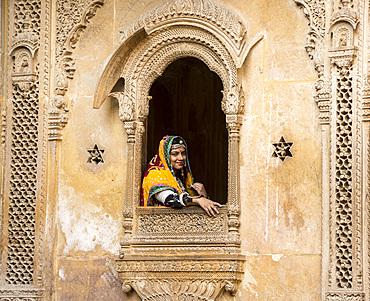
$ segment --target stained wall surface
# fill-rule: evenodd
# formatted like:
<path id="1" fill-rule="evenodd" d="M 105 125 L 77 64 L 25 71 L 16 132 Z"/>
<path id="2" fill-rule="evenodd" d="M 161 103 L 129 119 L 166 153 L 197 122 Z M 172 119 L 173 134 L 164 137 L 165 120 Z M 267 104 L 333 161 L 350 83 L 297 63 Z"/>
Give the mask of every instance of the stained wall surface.
<path id="1" fill-rule="evenodd" d="M 318 120 L 318 110 L 313 98 L 313 83 L 318 77 L 304 47 L 308 30 L 306 18 L 298 6 L 291 0 L 271 1 L 267 0 L 239 1 L 218 1 L 246 20 L 248 35 L 263 34 L 263 38 L 251 50 L 243 65 L 238 71 L 245 92 L 246 102 L 240 141 L 241 219 L 242 254 L 246 255 L 244 278 L 235 297 L 225 292 L 218 300 L 320 300 L 321 244 L 321 132 Z M 122 215 L 126 187 L 127 165 L 127 135 L 118 114 L 118 103 L 112 98 L 108 98 L 99 109 L 93 109 L 94 94 L 101 75 L 110 55 L 118 48 L 122 39 L 120 32 L 143 13 L 161 4 L 160 0 L 149 1 L 105 0 L 83 32 L 72 54 L 76 60 L 74 78 L 70 82 L 66 96 L 70 102 L 68 122 L 63 130 L 59 159 L 55 220 L 56 232 L 53 255 L 53 300 L 140 300 L 135 293 L 127 295 L 122 292 L 115 270 L 114 257 L 118 255 L 121 240 L 123 236 Z M 282 136 L 288 142 L 292 142 L 292 157 L 287 157 L 284 161 L 272 156 L 274 151 L 273 143 L 279 142 Z M 89 162 L 90 152 L 96 145 L 100 150 L 104 163 L 96 164 Z M 72 1 L 63 1 L 66 10 L 70 9 Z M 57 31 L 53 29 L 51 43 L 55 42 Z"/>

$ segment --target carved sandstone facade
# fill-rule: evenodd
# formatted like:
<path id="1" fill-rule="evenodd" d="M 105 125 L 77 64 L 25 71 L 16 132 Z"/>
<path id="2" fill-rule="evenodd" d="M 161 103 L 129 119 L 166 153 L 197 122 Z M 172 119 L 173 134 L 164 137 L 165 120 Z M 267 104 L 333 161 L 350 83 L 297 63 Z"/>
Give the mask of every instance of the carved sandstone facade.
<path id="1" fill-rule="evenodd" d="M 1 2 L 1 195 L 1 225 L 0 300 L 202 300 L 366 300 L 370 298 L 369 247 L 369 125 L 369 0 L 288 0 L 275 3 L 261 0 L 246 4 L 240 1 L 184 0 L 130 2 L 109 0 L 15 0 Z M 209 218 L 201 209 L 191 207 L 178 211 L 165 208 L 138 208 L 143 153 L 151 100 L 150 88 L 171 63 L 186 57 L 197 58 L 220 78 L 223 86 L 221 106 L 228 134 L 228 161 L 227 204 L 216 218 Z M 281 160 L 274 147 L 279 138 L 288 141 L 290 155 Z M 104 159 L 92 165 L 91 152 L 93 146 L 104 153 Z M 122 89 L 113 89 L 122 80 Z"/>

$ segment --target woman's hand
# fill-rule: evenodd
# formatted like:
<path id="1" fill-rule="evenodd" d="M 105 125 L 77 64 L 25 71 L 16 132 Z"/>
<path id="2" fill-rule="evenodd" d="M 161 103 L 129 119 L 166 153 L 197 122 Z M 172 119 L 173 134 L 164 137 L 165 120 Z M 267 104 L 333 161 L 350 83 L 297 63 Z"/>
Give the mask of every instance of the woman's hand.
<path id="1" fill-rule="evenodd" d="M 201 198 L 197 198 L 193 199 L 193 202 L 198 203 L 206 212 L 209 216 L 211 216 L 215 217 L 217 213 L 218 214 L 219 214 L 218 207 L 222 207 L 222 205 L 218 203 L 204 197 L 199 197 Z"/>
<path id="2" fill-rule="evenodd" d="M 206 197 L 208 196 L 204 185 L 201 183 L 197 182 L 190 186 L 198 193 L 198 194 L 203 196 Z"/>

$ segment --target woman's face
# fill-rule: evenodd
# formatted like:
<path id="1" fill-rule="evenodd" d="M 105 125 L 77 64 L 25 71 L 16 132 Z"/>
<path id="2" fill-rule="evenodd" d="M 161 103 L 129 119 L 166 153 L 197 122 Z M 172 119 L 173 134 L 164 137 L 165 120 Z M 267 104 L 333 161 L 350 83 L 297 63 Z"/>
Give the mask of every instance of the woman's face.
<path id="1" fill-rule="evenodd" d="M 184 147 L 182 145 L 181 147 L 174 149 L 170 151 L 170 162 L 173 167 L 175 170 L 179 170 L 182 169 L 186 160 L 186 151 Z"/>

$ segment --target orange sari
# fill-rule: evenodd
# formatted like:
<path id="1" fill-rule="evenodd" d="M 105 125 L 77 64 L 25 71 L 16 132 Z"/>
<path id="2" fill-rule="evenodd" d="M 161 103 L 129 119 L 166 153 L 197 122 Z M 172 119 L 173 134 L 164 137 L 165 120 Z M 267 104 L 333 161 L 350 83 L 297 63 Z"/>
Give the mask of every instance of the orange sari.
<path id="1" fill-rule="evenodd" d="M 165 136 L 160 142 L 158 152 L 150 161 L 146 170 L 145 169 L 142 185 L 140 206 L 147 206 L 164 205 L 156 200 L 154 195 L 159 192 L 166 190 L 170 190 L 177 194 L 181 194 L 185 192 L 189 193 L 191 196 L 195 194 L 191 188 L 194 181 L 190 168 L 188 157 L 186 157 L 186 163 L 184 167 L 184 181 L 185 191 L 182 190 L 174 175 L 174 173 L 170 161 L 170 152 L 174 138 L 180 138 L 184 141 L 180 136 Z"/>

